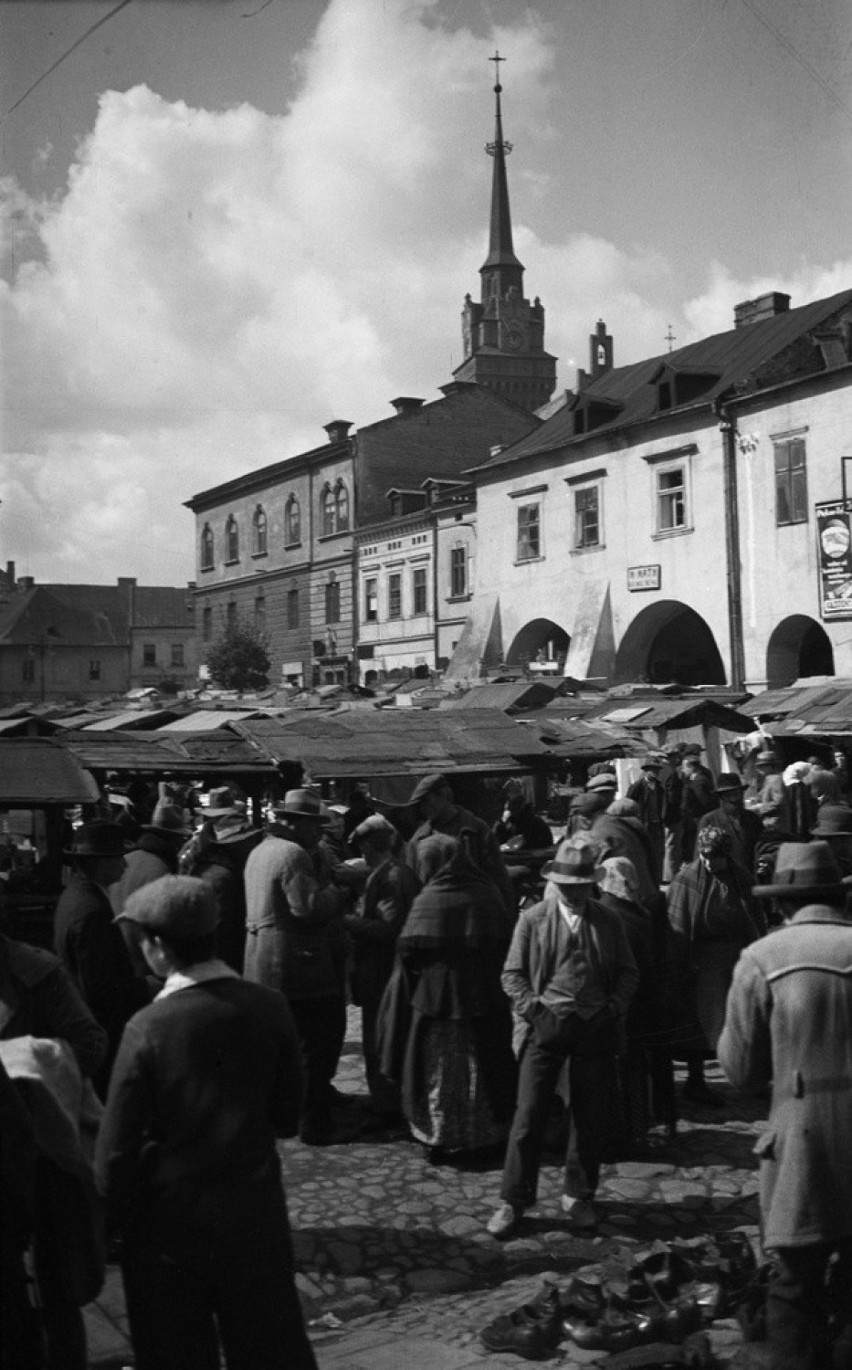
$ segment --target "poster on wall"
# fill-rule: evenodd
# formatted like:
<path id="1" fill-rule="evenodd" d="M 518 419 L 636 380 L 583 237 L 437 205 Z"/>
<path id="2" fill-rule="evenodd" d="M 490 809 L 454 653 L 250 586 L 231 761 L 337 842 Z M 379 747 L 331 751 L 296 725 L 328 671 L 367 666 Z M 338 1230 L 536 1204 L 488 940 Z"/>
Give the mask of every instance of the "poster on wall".
<path id="1" fill-rule="evenodd" d="M 818 556 L 821 617 L 827 620 L 852 619 L 852 502 L 842 500 L 815 505 L 818 546 Z"/>

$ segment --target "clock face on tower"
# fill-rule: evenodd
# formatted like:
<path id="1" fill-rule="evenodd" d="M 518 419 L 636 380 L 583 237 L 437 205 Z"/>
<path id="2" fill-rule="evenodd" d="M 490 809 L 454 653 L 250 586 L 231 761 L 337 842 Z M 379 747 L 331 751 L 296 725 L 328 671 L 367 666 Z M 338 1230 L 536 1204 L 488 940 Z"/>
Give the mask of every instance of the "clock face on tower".
<path id="1" fill-rule="evenodd" d="M 518 328 L 511 328 L 506 331 L 504 340 L 506 348 L 514 352 L 521 350 L 524 345 L 524 335 Z"/>

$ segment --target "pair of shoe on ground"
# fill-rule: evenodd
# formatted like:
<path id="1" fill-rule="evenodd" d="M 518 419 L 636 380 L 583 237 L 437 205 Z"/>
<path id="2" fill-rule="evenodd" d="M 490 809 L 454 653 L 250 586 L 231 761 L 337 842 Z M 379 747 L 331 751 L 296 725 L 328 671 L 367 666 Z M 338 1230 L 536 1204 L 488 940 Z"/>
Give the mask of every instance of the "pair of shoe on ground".
<path id="1" fill-rule="evenodd" d="M 505 1240 L 516 1234 L 523 1217 L 525 1209 L 505 1202 L 498 1207 L 487 1223 L 487 1231 L 497 1239 Z M 569 1227 L 577 1231 L 591 1231 L 597 1226 L 597 1219 L 592 1205 L 585 1200 L 573 1198 L 563 1194 L 561 1198 L 561 1209 Z"/>

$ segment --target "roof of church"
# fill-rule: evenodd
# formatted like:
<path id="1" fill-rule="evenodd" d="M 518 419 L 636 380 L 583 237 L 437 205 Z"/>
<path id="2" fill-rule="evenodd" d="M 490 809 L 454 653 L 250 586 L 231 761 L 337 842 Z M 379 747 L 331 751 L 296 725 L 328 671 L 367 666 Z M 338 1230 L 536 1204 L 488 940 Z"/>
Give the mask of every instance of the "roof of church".
<path id="1" fill-rule="evenodd" d="M 501 103 L 500 97 L 502 88 L 499 82 L 494 86 L 496 103 L 495 128 L 495 140 L 485 149 L 494 157 L 489 244 L 489 252 L 481 270 L 486 270 L 496 266 L 510 266 L 523 269 L 522 264 L 514 253 L 506 164 L 506 154 L 512 147 L 503 138 Z"/>
<path id="2" fill-rule="evenodd" d="M 572 404 L 560 409 L 535 431 L 475 470 L 485 470 L 505 466 L 519 459 L 551 451 L 658 417 L 662 418 L 698 406 L 705 408 L 716 399 L 824 370 L 818 348 L 814 345 L 814 364 L 807 370 L 772 367 L 781 354 L 852 304 L 852 288 L 766 319 L 707 337 L 676 350 L 622 367 L 612 368 L 584 385 Z M 664 371 L 707 379 L 707 385 L 687 403 L 660 410 L 656 382 Z M 574 435 L 574 414 L 578 406 L 596 403 L 611 410 L 613 415 L 584 433 Z"/>

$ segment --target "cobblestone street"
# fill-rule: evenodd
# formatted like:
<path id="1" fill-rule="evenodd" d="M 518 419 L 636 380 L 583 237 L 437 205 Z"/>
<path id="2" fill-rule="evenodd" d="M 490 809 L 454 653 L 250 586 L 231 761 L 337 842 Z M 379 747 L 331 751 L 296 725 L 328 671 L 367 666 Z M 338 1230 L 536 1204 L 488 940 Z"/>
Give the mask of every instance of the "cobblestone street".
<path id="1" fill-rule="evenodd" d="M 685 1104 L 676 1139 L 655 1138 L 654 1159 L 606 1165 L 598 1198 L 599 1228 L 591 1237 L 569 1234 L 559 1215 L 561 1170 L 554 1156 L 543 1166 L 538 1206 L 528 1214 L 518 1237 L 501 1245 L 484 1231 L 499 1191 L 500 1165 L 474 1171 L 431 1165 L 409 1141 L 372 1139 L 318 1150 L 288 1141 L 281 1150 L 305 1311 L 322 1369 L 452 1370 L 523 1363 L 518 1356 L 484 1354 L 475 1334 L 493 1317 L 525 1301 L 540 1287 L 542 1273 L 552 1271 L 563 1281 L 578 1267 L 598 1260 L 621 1246 L 737 1229 L 756 1242 L 758 1216 L 752 1147 L 762 1127 L 762 1102 L 734 1093 L 712 1069 L 707 1077 L 725 1096 L 722 1109 Z M 88 1311 L 91 1365 L 103 1368 L 132 1365 L 118 1271 L 111 1267 L 102 1296 Z M 356 1010 L 350 1010 L 349 1032 L 336 1084 L 341 1091 L 366 1099 Z M 722 1320 L 712 1324 L 713 1347 L 724 1360 L 741 1340 L 735 1322 Z M 562 1348 L 548 1363 L 568 1367 L 595 1363 L 607 1354 Z"/>

